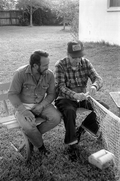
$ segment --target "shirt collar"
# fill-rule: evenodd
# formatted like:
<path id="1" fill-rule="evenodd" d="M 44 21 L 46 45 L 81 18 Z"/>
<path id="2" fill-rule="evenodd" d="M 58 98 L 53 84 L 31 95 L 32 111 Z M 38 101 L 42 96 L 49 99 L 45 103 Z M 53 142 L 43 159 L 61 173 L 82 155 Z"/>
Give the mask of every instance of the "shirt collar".
<path id="1" fill-rule="evenodd" d="M 66 60 L 67 68 L 72 68 L 71 65 L 70 60 L 67 56 Z M 83 57 L 82 57 L 80 62 L 78 66 L 79 67 L 83 66 L 82 65 L 82 61 Z"/>
<path id="2" fill-rule="evenodd" d="M 25 73 L 28 73 L 32 75 L 32 72 L 31 65 L 28 65 L 26 69 Z"/>
<path id="3" fill-rule="evenodd" d="M 70 60 L 67 56 L 66 61 L 67 68 L 71 68 L 71 65 Z"/>
<path id="4" fill-rule="evenodd" d="M 31 65 L 28 65 L 25 72 L 26 73 L 33 75 Z M 40 75 L 44 77 L 45 76 L 48 74 L 48 69 L 44 74 Z"/>

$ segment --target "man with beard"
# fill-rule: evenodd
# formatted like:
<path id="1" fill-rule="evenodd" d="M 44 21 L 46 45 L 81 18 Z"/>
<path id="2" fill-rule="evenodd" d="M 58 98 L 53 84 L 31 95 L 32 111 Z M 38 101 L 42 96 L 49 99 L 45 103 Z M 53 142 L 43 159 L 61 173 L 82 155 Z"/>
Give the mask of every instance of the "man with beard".
<path id="1" fill-rule="evenodd" d="M 49 65 L 49 62 L 48 53 L 41 51 L 36 51 L 31 55 L 30 59 L 29 64 L 21 67 L 17 69 L 13 77 L 8 93 L 8 97 L 15 109 L 15 114 L 16 118 L 24 133 L 27 136 L 31 146 L 31 149 L 33 149 L 33 146 L 37 147 L 39 151 L 43 153 L 44 154 L 48 153 L 48 151 L 45 147 L 43 142 L 42 135 L 46 132 L 50 130 L 59 124 L 61 119 L 61 115 L 60 114 L 55 107 L 51 104 L 55 97 L 55 85 L 54 76 L 51 70 L 48 69 Z M 37 126 L 38 122 L 42 123 Z"/>

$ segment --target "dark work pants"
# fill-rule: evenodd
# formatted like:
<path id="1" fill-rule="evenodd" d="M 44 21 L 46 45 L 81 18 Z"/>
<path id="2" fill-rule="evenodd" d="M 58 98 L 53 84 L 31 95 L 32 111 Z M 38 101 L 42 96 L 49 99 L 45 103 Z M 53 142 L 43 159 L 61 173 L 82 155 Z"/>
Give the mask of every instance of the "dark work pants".
<path id="1" fill-rule="evenodd" d="M 76 140 L 77 139 L 76 134 L 76 121 L 75 123 L 76 116 L 76 112 L 77 108 L 78 108 L 82 107 L 93 111 L 86 117 L 82 124 L 91 131 L 95 134 L 96 134 L 99 128 L 99 125 L 96 119 L 96 115 L 91 105 L 91 103 L 86 100 L 81 102 L 78 102 L 67 99 L 58 99 L 56 100 L 55 101 L 55 105 L 62 114 L 66 132 L 65 135 L 65 141 L 64 139 L 65 144 L 67 144 Z M 103 103 L 100 103 L 107 108 L 109 107 Z"/>

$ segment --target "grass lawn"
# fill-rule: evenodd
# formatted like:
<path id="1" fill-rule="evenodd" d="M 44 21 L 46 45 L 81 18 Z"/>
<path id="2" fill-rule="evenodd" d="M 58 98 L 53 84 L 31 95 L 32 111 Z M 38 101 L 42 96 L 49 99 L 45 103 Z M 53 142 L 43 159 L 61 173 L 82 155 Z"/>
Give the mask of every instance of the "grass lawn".
<path id="1" fill-rule="evenodd" d="M 64 131 L 63 122 L 61 124 L 49 132 L 44 135 L 45 145 L 51 152 L 50 156 L 47 158 L 39 154 L 36 149 L 28 165 L 21 161 L 19 154 L 15 152 L 11 146 L 9 141 L 17 142 L 21 138 L 19 130 L 8 131 L 7 129 L 0 126 L 0 180 L 3 181 L 61 181 L 82 181 L 80 180 L 89 181 L 115 181 L 115 177 L 114 172 L 112 166 L 104 170 L 100 170 L 93 166 L 88 163 L 88 156 L 93 153 L 103 148 L 103 145 L 97 142 L 86 133 L 82 138 L 82 140 L 79 145 L 78 152 L 78 158 L 76 162 L 72 162 L 69 158 L 66 152 L 66 148 L 63 142 L 64 138 Z M 30 54 L 36 50 L 45 50 L 49 53 L 51 62 L 50 63 L 50 68 L 54 71 L 54 66 L 56 61 L 65 57 L 66 55 L 66 48 L 67 42 L 73 40 L 73 38 L 70 32 L 68 27 L 66 31 L 62 31 L 62 27 L 55 27 L 43 26 L 41 27 L 0 27 L 0 82 L 4 82 L 11 81 L 14 71 L 19 67 L 23 65 L 28 63 Z M 89 59 L 103 79 L 104 81 L 104 85 L 102 89 L 97 93 L 97 98 L 105 102 L 110 106 L 110 110 L 116 114 L 119 114 L 114 104 L 109 95 L 110 91 L 120 91 L 120 47 L 118 46 L 106 44 L 104 42 L 100 43 L 92 43 L 84 43 L 85 51 L 85 57 Z M 1 116 L 4 116 L 4 111 L 2 106 L 0 103 L 0 112 Z M 12 108 L 10 107 L 10 108 L 12 112 Z"/>

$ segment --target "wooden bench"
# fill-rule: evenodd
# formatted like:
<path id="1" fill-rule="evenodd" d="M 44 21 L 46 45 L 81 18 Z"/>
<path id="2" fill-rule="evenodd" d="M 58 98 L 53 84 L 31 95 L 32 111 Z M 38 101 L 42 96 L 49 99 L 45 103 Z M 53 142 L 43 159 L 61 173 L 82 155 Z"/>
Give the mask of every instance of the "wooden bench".
<path id="1" fill-rule="evenodd" d="M 3 103 L 6 114 L 6 116 L 4 117 L 0 117 L 0 124 L 3 124 L 1 125 L 7 127 L 8 130 L 17 128 L 21 129 L 17 121 L 16 120 L 15 116 L 14 115 L 10 115 L 7 102 L 8 97 L 7 93 L 10 85 L 10 82 L 6 83 L 0 83 L 0 101 L 4 102 Z M 30 144 L 26 136 L 25 135 L 22 131 L 22 129 L 21 132 L 23 136 L 24 139 L 22 144 L 18 146 L 20 147 L 18 148 L 16 148 L 16 147 L 12 142 L 11 145 L 17 152 L 22 153 L 21 156 L 25 159 L 23 160 L 28 161 L 31 154 L 30 148 Z M 39 123 L 36 124 L 39 125 Z"/>
<path id="2" fill-rule="evenodd" d="M 7 127 L 8 131 L 9 130 L 13 129 L 18 128 L 20 129 L 24 139 L 23 142 L 23 144 L 19 145 L 19 148 L 16 148 L 16 147 L 12 142 L 11 145 L 16 151 L 20 153 L 22 152 L 22 157 L 23 157 L 25 161 L 29 160 L 30 154 L 31 156 L 30 148 L 30 144 L 26 136 L 22 131 L 14 115 L 10 115 L 7 102 L 8 98 L 8 97 L 7 93 L 10 85 L 10 82 L 6 83 L 0 83 L 0 101 L 4 102 L 3 103 L 6 114 L 6 116 L 4 117 L 0 117 L 0 124 L 3 124 L 1 125 Z M 80 123 L 79 124 L 79 125 L 83 123 L 81 122 L 85 119 L 86 115 L 87 115 L 92 111 L 83 108 L 79 108 L 77 111 L 77 115 L 76 122 Z M 86 130 L 88 129 L 84 127 L 84 129 L 90 133 L 90 130 Z M 42 123 L 37 123 L 37 125 L 38 125 Z"/>

